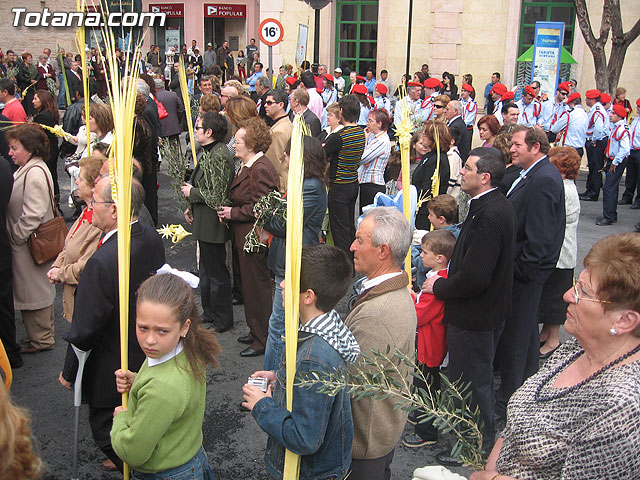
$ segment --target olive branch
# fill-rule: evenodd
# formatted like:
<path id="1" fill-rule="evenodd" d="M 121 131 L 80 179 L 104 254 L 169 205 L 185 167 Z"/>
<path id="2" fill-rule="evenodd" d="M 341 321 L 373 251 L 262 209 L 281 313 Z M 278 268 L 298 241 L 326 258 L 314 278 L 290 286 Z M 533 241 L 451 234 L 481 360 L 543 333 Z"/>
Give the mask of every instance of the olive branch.
<path id="1" fill-rule="evenodd" d="M 246 236 L 243 251 L 247 253 L 252 253 L 257 251 L 262 247 L 267 247 L 261 242 L 257 232 L 257 228 L 262 227 L 269 222 L 271 218 L 276 217 L 286 221 L 286 214 L 287 206 L 285 197 L 278 191 L 273 191 L 268 194 L 260 198 L 254 205 L 253 211 L 256 219 L 252 228 Z"/>
<path id="2" fill-rule="evenodd" d="M 361 354 L 359 364 L 350 367 L 347 374 L 337 369 L 320 372 L 299 372 L 296 385 L 308 389 L 316 387 L 318 392 L 333 396 L 347 388 L 353 399 L 358 400 L 366 399 L 381 400 L 389 398 L 395 399 L 395 408 L 410 412 L 417 410 L 424 411 L 417 417 L 420 423 L 431 420 L 441 433 L 451 433 L 456 439 L 451 451 L 451 457 L 459 458 L 464 465 L 482 469 L 486 462 L 483 456 L 482 443 L 482 424 L 479 407 L 471 408 L 471 398 L 470 383 L 464 383 L 460 380 L 450 381 L 444 374 L 440 374 L 442 385 L 440 392 L 432 392 L 428 389 L 415 388 L 406 373 L 407 369 L 414 377 L 429 383 L 413 360 L 397 348 L 390 356 L 391 349 L 389 345 L 385 354 L 373 349 L 371 355 Z"/>
<path id="3" fill-rule="evenodd" d="M 200 167 L 204 173 L 204 184 L 200 188 L 200 193 L 204 199 L 207 206 L 216 211 L 221 207 L 230 204 L 228 197 L 229 184 L 231 177 L 231 167 L 224 155 L 220 150 L 211 151 L 203 150 L 199 162 Z"/>
<path id="4" fill-rule="evenodd" d="M 189 203 L 182 193 L 180 188 L 185 181 L 187 171 L 190 165 L 190 159 L 181 154 L 178 144 L 166 141 L 160 147 L 160 152 L 162 160 L 167 164 L 167 173 L 174 181 L 171 185 L 178 208 L 181 213 L 189 207 Z"/>

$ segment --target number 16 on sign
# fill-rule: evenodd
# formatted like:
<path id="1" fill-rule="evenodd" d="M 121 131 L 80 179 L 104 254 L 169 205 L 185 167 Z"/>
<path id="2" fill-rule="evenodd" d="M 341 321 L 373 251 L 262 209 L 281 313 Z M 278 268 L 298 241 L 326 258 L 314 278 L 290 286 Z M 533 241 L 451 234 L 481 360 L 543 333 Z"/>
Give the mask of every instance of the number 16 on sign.
<path id="1" fill-rule="evenodd" d="M 269 46 L 268 53 L 269 76 L 271 89 L 273 87 L 273 68 L 272 53 L 273 47 L 281 42 L 284 34 L 284 30 L 282 25 L 276 18 L 266 18 L 259 24 L 259 37 L 262 43 Z"/>

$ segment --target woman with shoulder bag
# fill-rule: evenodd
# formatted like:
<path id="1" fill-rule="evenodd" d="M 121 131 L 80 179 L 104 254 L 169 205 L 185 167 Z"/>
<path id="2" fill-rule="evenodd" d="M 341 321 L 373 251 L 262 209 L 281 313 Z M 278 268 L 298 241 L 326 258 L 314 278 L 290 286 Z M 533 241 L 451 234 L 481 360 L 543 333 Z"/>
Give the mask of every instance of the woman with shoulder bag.
<path id="1" fill-rule="evenodd" d="M 5 137 L 10 147 L 9 154 L 13 161 L 19 168 L 14 174 L 14 185 L 7 211 L 7 225 L 12 251 L 14 309 L 21 311 L 28 337 L 23 340 L 26 344 L 21 353 L 34 353 L 54 349 L 54 309 L 55 287 L 48 282 L 47 273 L 53 260 L 37 265 L 30 251 L 29 240 L 33 233 L 43 224 L 54 218 L 53 201 L 53 182 L 46 163 L 49 153 L 48 139 L 42 127 L 32 124 L 20 124 L 5 132 Z"/>

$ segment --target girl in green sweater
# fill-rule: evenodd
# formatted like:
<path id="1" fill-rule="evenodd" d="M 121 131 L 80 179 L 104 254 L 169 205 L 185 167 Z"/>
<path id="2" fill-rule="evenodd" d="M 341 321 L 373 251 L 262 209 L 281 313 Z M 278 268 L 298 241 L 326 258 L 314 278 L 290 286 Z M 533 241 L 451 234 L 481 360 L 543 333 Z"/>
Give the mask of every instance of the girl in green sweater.
<path id="1" fill-rule="evenodd" d="M 122 460 L 130 465 L 133 478 L 141 480 L 175 479 L 213 480 L 214 476 L 202 446 L 202 424 L 204 415 L 206 388 L 206 365 L 219 366 L 216 357 L 221 351 L 214 335 L 200 326 L 200 317 L 190 285 L 174 274 L 159 274 L 147 279 L 140 287 L 137 294 L 136 336 L 140 346 L 147 358 L 137 374 L 126 370 L 116 370 L 116 384 L 120 393 L 130 392 L 128 408 L 119 407 L 115 408 L 111 439 L 114 450 Z M 186 477 L 186 472 L 194 472 Z"/>

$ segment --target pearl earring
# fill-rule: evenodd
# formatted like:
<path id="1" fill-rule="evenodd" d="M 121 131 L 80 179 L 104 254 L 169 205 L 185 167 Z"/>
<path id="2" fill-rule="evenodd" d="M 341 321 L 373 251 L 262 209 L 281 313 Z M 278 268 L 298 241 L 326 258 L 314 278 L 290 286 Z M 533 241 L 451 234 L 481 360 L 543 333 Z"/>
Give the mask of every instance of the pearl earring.
<path id="1" fill-rule="evenodd" d="M 612 327 L 609 331 L 609 332 L 611 336 L 616 336 L 618 334 L 618 330 L 614 327 Z"/>

